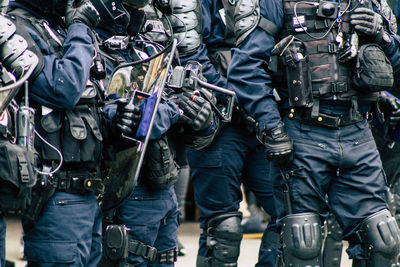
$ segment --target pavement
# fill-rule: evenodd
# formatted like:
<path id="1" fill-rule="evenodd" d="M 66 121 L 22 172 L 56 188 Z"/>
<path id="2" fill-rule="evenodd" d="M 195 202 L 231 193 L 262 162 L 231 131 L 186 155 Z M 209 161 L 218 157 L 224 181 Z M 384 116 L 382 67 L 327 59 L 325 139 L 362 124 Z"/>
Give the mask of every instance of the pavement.
<path id="1" fill-rule="evenodd" d="M 175 267 L 195 267 L 196 257 L 198 246 L 198 237 L 201 231 L 200 232 L 199 224 L 194 222 L 184 222 L 179 229 L 179 239 L 186 249 L 187 255 L 179 257 Z M 15 261 L 17 267 L 25 267 L 26 262 L 20 260 L 21 250 L 20 240 L 22 233 L 20 222 L 18 218 L 12 217 L 7 219 L 6 256 L 8 260 Z M 238 263 L 238 267 L 250 267 L 256 265 L 258 254 L 258 250 L 261 240 L 259 239 L 243 239 L 241 246 L 241 251 Z M 342 262 L 341 267 L 351 267 L 351 262 L 347 258 L 345 252 L 342 257 Z"/>

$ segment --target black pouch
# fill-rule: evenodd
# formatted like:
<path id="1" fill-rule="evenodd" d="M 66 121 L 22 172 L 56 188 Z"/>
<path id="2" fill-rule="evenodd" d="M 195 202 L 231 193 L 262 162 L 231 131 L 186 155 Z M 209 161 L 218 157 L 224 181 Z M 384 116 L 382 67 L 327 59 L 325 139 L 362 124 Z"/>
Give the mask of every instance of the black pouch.
<path id="1" fill-rule="evenodd" d="M 23 147 L 9 142 L 8 140 L 0 139 L 0 210 L 5 213 L 21 213 L 31 204 L 31 191 L 36 182 L 36 174 L 33 167 L 36 165 L 36 156 L 34 151 L 29 151 Z"/>
<path id="2" fill-rule="evenodd" d="M 291 48 L 290 56 L 286 55 L 283 60 L 291 60 L 291 63 L 286 62 L 286 72 L 287 84 L 289 99 L 289 105 L 292 107 L 310 107 L 313 101 L 312 96 L 312 92 L 311 73 L 309 67 L 309 56 L 307 55 L 303 42 L 295 41 L 290 44 Z"/>
<path id="3" fill-rule="evenodd" d="M 169 144 L 167 136 L 163 135 L 160 139 L 156 140 L 150 141 L 146 150 L 145 159 L 145 163 L 143 171 L 145 175 L 143 178 L 144 183 L 151 188 L 158 189 L 166 189 L 176 182 L 178 175 L 178 167 L 174 159 L 174 153 Z"/>
<path id="4" fill-rule="evenodd" d="M 280 61 L 286 70 L 286 76 L 289 99 L 289 105 L 292 107 L 311 107 L 313 102 L 312 93 L 312 86 L 311 73 L 309 67 L 309 57 L 303 42 L 291 35 L 289 35 L 280 41 L 271 52 L 270 71 L 276 71 L 278 63 L 275 59 L 275 56 L 279 56 Z"/>
<path id="5" fill-rule="evenodd" d="M 41 175 L 36 184 L 32 189 L 32 195 L 31 202 L 29 206 L 23 214 L 23 218 L 32 222 L 36 222 L 39 217 L 40 216 L 45 205 L 49 199 L 51 197 L 54 195 L 56 188 L 55 181 L 54 183 L 53 177 L 46 175 Z M 52 169 L 48 167 L 44 167 L 43 171 L 48 172 Z"/>
<path id="6" fill-rule="evenodd" d="M 61 133 L 62 147 L 65 162 L 90 162 L 99 160 L 102 148 L 101 146 L 102 136 L 100 131 L 98 117 L 95 111 L 87 106 L 80 106 L 71 111 L 67 111 L 64 118 L 63 129 Z"/>
<path id="7" fill-rule="evenodd" d="M 363 92 L 377 92 L 391 89 L 394 83 L 394 79 L 393 70 L 391 63 L 379 45 L 372 43 L 368 44 L 362 45 L 359 49 L 356 61 L 356 67 L 355 74 L 353 77 L 353 83 L 356 89 Z"/>

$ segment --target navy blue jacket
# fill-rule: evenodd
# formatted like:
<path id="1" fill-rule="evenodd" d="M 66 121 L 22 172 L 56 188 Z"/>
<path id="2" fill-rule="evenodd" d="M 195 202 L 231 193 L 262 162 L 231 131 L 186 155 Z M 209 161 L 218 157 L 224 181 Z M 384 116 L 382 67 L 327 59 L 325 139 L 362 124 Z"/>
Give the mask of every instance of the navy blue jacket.
<path id="1" fill-rule="evenodd" d="M 273 90 L 271 86 L 271 77 L 265 70 L 267 66 L 271 51 L 275 44 L 274 38 L 261 29 L 257 28 L 235 49 L 233 49 L 232 60 L 228 70 L 228 82 L 229 88 L 236 92 L 238 100 L 241 105 L 259 124 L 259 130 L 270 129 L 278 125 L 281 120 L 277 104 L 273 95 Z M 273 22 L 281 29 L 284 21 L 282 0 L 260 0 L 261 14 L 267 19 Z M 392 63 L 394 70 L 400 69 L 400 37 L 395 35 L 391 36 L 392 43 L 383 49 Z"/>
<path id="2" fill-rule="evenodd" d="M 223 8 L 221 1 L 217 0 L 201 0 L 202 22 L 202 33 L 203 42 L 196 53 L 190 56 L 186 57 L 180 57 L 182 65 L 185 65 L 188 60 L 194 60 L 200 62 L 202 65 L 203 76 L 206 78 L 209 83 L 225 88 L 227 88 L 227 79 L 220 74 L 214 67 L 211 63 L 208 56 L 208 52 L 207 48 L 213 47 L 217 47 L 225 44 L 224 38 L 225 30 L 225 25 L 218 11 Z"/>
<path id="3" fill-rule="evenodd" d="M 69 28 L 67 34 L 60 28 L 56 29 L 65 36 L 65 41 L 63 45 L 63 56 L 60 58 L 53 54 L 49 46 L 36 31 L 29 28 L 27 30 L 43 54 L 44 68 L 31 84 L 30 89 L 30 98 L 37 103 L 53 109 L 62 110 L 69 110 L 74 108 L 86 88 L 86 84 L 89 78 L 90 69 L 95 52 L 92 38 L 88 33 L 89 29 L 85 24 L 79 23 L 73 23 Z M 27 9 L 18 3 L 9 3 L 12 5 Z M 35 13 L 28 9 L 33 14 Z"/>

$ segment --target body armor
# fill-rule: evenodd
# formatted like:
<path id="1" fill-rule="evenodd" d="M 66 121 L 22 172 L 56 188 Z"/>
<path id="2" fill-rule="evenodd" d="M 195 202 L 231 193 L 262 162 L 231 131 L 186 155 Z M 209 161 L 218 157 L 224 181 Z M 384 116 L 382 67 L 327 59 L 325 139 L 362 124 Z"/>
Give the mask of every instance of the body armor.
<path id="1" fill-rule="evenodd" d="M 291 56 L 282 56 L 285 51 L 278 51 L 281 60 L 280 62 L 285 68 L 283 81 L 277 86 L 282 91 L 289 94 L 289 102 L 291 107 L 313 107 L 312 116 L 319 115 L 319 100 L 325 100 L 330 101 L 335 100 L 350 101 L 359 100 L 372 101 L 376 100 L 377 94 L 366 90 L 356 90 L 352 78 L 356 73 L 358 62 L 356 58 L 358 47 L 351 47 L 352 45 L 362 46 L 362 39 L 358 40 L 350 24 L 350 12 L 342 12 L 341 21 L 338 28 L 337 18 L 338 10 L 349 10 L 360 4 L 356 1 L 349 6 L 349 1 L 342 1 L 339 7 L 337 2 L 313 1 L 305 3 L 292 0 L 284 0 L 284 26 L 281 33 L 281 39 L 289 38 L 285 45 L 291 48 Z M 349 58 L 350 49 L 354 55 Z M 274 55 L 269 62 L 275 62 Z"/>

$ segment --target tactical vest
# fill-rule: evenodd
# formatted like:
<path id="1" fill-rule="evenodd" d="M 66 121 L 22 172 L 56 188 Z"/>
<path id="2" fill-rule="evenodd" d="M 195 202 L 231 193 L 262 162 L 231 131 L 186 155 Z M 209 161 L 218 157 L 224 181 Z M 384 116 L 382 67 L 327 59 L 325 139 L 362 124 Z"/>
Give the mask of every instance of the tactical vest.
<path id="1" fill-rule="evenodd" d="M 45 141 L 40 138 L 35 138 L 35 147 L 39 153 L 43 164 L 51 164 L 54 162 L 61 162 L 60 153 L 62 154 L 64 167 L 71 166 L 67 169 L 83 168 L 87 170 L 95 170 L 98 166 L 101 158 L 103 137 L 101 132 L 102 124 L 102 114 L 100 108 L 103 104 L 100 90 L 95 82 L 87 81 L 87 87 L 74 109 L 70 110 L 53 110 L 38 104 L 33 103 L 33 107 L 36 109 L 35 118 L 35 129 Z M 46 21 L 32 16 L 21 8 L 10 11 L 10 15 L 17 17 L 28 27 L 34 29 L 49 46 L 52 53 L 62 59 L 62 45 L 64 42 L 64 37 L 55 30 L 52 30 Z"/>
<path id="2" fill-rule="evenodd" d="M 307 2 L 296 0 L 283 0 L 284 8 L 284 24 L 281 35 L 282 39 L 291 35 L 303 43 L 305 50 L 303 54 L 308 57 L 308 68 L 311 86 L 312 96 L 314 100 L 314 108 L 318 109 L 318 104 L 320 100 L 337 100 L 348 101 L 356 99 L 360 100 L 373 101 L 377 99 L 377 93 L 370 93 L 357 91 L 352 84 L 352 78 L 355 74 L 356 60 L 351 60 L 342 63 L 338 61 L 339 51 L 339 43 L 351 34 L 353 30 L 350 24 L 350 12 L 342 12 L 340 31 L 338 29 L 337 16 L 338 6 L 332 13 L 330 17 L 321 15 L 321 1 L 313 0 Z M 353 3 L 358 1 L 352 1 L 349 8 L 349 0 L 341 1 L 340 8 L 341 11 L 350 10 L 354 7 Z M 282 84 L 277 88 L 286 92 L 290 85 Z M 283 82 L 287 82 L 287 72 L 283 71 L 278 73 L 278 75 L 284 74 Z M 337 5 L 337 2 L 332 2 L 326 1 L 326 3 L 332 3 Z"/>

